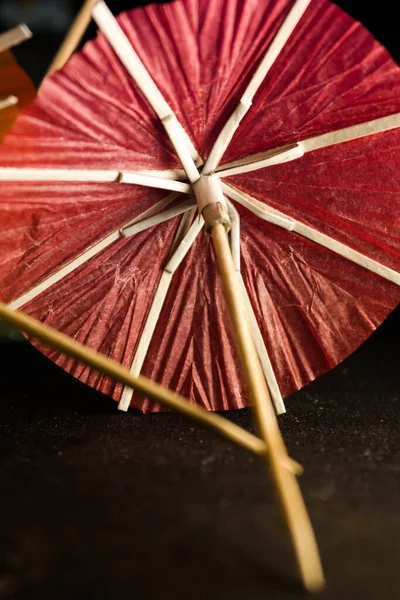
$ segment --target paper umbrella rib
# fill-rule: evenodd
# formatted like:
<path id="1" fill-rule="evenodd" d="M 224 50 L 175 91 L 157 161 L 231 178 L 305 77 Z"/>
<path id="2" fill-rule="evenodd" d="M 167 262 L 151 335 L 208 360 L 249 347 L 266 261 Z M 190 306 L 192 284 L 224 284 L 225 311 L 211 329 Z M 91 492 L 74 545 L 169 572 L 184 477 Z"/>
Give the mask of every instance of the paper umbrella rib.
<path id="1" fill-rule="evenodd" d="M 22 307 L 45 291 L 72 272 L 88 261 L 111 244 L 125 237 L 122 232 L 122 227 L 116 229 L 107 236 L 87 249 L 74 259 L 56 271 L 22 295 L 12 301 L 8 306 L 12 309 L 17 309 Z M 133 219 L 124 225 L 127 227 L 132 226 L 143 221 L 147 223 L 146 228 L 152 227 L 155 223 L 151 219 L 157 216 L 157 223 L 161 223 L 159 215 L 165 214 L 156 212 L 166 207 L 177 198 L 178 193 L 172 193 L 167 196 Z M 167 214 L 164 220 L 172 218 L 169 212 L 165 211 Z"/>
<path id="2" fill-rule="evenodd" d="M 392 269 L 340 242 L 334 238 L 322 233 L 314 228 L 294 219 L 283 213 L 247 194 L 229 184 L 222 182 L 222 186 L 225 194 L 231 199 L 237 202 L 249 210 L 257 216 L 273 224 L 303 236 L 354 263 L 400 286 L 400 274 Z"/>
<path id="3" fill-rule="evenodd" d="M 236 108 L 221 131 L 212 149 L 203 169 L 203 174 L 209 174 L 215 171 L 218 166 L 223 155 L 239 126 L 241 121 L 250 108 L 254 96 L 288 40 L 305 12 L 311 0 L 297 0 L 278 31 L 274 39 L 266 51 L 262 60 L 249 83 Z"/>

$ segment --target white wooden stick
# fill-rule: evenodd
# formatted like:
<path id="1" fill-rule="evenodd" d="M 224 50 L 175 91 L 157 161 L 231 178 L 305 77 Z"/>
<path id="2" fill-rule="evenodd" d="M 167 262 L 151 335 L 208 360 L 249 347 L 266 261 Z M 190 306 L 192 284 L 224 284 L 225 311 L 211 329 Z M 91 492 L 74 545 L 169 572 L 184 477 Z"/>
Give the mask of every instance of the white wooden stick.
<path id="1" fill-rule="evenodd" d="M 157 202 L 145 211 L 123 225 L 119 230 L 122 236 L 124 229 L 134 225 L 150 218 L 154 215 L 161 211 L 165 208 L 181 194 L 173 192 L 164 198 Z"/>
<path id="2" fill-rule="evenodd" d="M 191 169 L 196 168 L 195 162 L 201 160 L 183 127 L 179 124 L 172 110 L 162 95 L 120 26 L 103 0 L 99 0 L 92 10 L 92 16 L 115 52 L 161 121 L 164 125 L 174 147 L 185 148 L 185 164 L 191 164 Z"/>
<path id="3" fill-rule="evenodd" d="M 253 338 L 262 367 L 275 409 L 278 415 L 286 412 L 286 410 L 276 377 L 262 335 L 245 285 L 243 279 L 242 274 L 238 272 L 239 281 L 242 289 L 243 297 L 247 315 Z"/>
<path id="4" fill-rule="evenodd" d="M 179 159 L 188 178 L 191 183 L 195 183 L 200 177 L 200 175 L 196 165 L 188 150 L 186 139 L 181 134 L 181 127 L 176 119 L 175 115 L 170 114 L 162 120 L 166 132 L 173 145 Z"/>
<path id="5" fill-rule="evenodd" d="M 307 153 L 319 149 L 369 136 L 391 130 L 400 127 L 400 113 L 395 113 L 391 115 L 312 137 L 298 142 L 290 147 L 277 148 L 263 153 L 259 153 L 245 157 L 231 163 L 227 163 L 217 168 L 216 173 L 219 177 L 226 177 L 253 171 L 300 158 Z"/>
<path id="6" fill-rule="evenodd" d="M 87 261 L 121 237 L 119 230 L 115 231 L 99 242 L 95 244 L 75 259 L 70 262 L 21 296 L 10 303 L 9 306 L 12 309 L 16 309 L 20 308 L 48 289 L 56 283 L 78 268 Z"/>
<path id="7" fill-rule="evenodd" d="M 31 38 L 32 37 L 32 33 L 26 24 L 20 24 L 14 28 L 4 33 L 0 34 L 0 53 L 4 51 L 8 50 Z"/>
<path id="8" fill-rule="evenodd" d="M 174 254 L 169 259 L 165 267 L 166 271 L 174 274 L 186 256 L 188 252 L 197 238 L 204 225 L 204 221 L 202 217 L 198 215 L 189 230 L 182 240 Z"/>
<path id="9" fill-rule="evenodd" d="M 231 222 L 231 229 L 229 233 L 231 252 L 236 271 L 240 272 L 241 264 L 241 258 L 240 235 L 240 217 L 238 212 L 234 206 L 231 201 L 227 200 L 227 206 L 228 212 Z"/>
<path id="10" fill-rule="evenodd" d="M 131 367 L 130 372 L 133 376 L 134 373 L 140 374 L 143 365 L 160 315 L 164 304 L 173 275 L 184 259 L 200 232 L 204 224 L 202 217 L 198 217 L 193 223 L 189 230 L 180 243 L 165 267 L 161 277 L 139 341 Z M 125 386 L 120 400 L 118 408 L 123 411 L 127 411 L 130 405 L 133 393 L 131 388 Z"/>
<path id="11" fill-rule="evenodd" d="M 149 228 L 159 224 L 186 212 L 196 206 L 196 202 L 195 199 L 189 199 L 165 211 L 154 215 L 149 218 L 128 226 L 121 227 L 121 234 L 125 237 L 129 237 Z"/>
<path id="12" fill-rule="evenodd" d="M 180 192 L 186 194 L 193 194 L 193 192 L 190 184 L 183 182 L 170 179 L 163 179 L 151 176 L 144 175 L 140 173 L 133 173 L 125 172 L 121 173 L 119 181 L 122 183 L 138 185 Z"/>
<path id="13" fill-rule="evenodd" d="M 224 193 L 230 198 L 243 205 L 256 215 L 261 218 L 280 227 L 296 233 L 342 256 L 346 259 L 370 271 L 395 284 L 400 285 L 400 274 L 392 269 L 372 259 L 348 246 L 313 228 L 296 220 L 266 204 L 262 203 L 256 199 L 232 186 L 222 182 Z"/>
<path id="14" fill-rule="evenodd" d="M 0 110 L 3 110 L 12 106 L 14 106 L 18 104 L 18 98 L 15 96 L 11 95 L 7 97 L 0 99 Z"/>
<path id="15" fill-rule="evenodd" d="M 49 182 L 53 181 L 58 182 L 114 182 L 119 180 L 120 175 L 120 171 L 74 169 L 28 168 L 0 167 L 0 181 L 37 182 Z"/>
<path id="16" fill-rule="evenodd" d="M 134 359 L 130 369 L 131 374 L 140 373 L 142 367 L 160 314 L 170 285 L 172 278 L 172 274 L 163 270 L 147 319 L 137 347 Z M 132 388 L 125 386 L 122 393 L 121 398 L 118 405 L 118 409 L 126 412 L 129 408 L 133 393 L 134 393 Z"/>
<path id="17" fill-rule="evenodd" d="M 215 173 L 219 177 L 228 177 L 234 175 L 241 174 L 287 162 L 301 158 L 304 154 L 303 147 L 299 144 L 294 144 L 288 148 L 286 147 L 251 156 L 246 157 L 243 159 L 222 166 L 217 169 Z"/>
<path id="18" fill-rule="evenodd" d="M 293 7 L 284 21 L 273 41 L 267 50 L 262 60 L 245 91 L 237 107 L 223 128 L 216 141 L 207 160 L 203 170 L 203 174 L 208 174 L 214 172 L 218 165 L 224 153 L 235 133 L 242 119 L 249 109 L 253 98 L 266 76 L 306 10 L 311 0 L 296 0 Z"/>
<path id="19" fill-rule="evenodd" d="M 323 148 L 340 143 L 351 141 L 360 138 L 394 129 L 400 127 L 400 112 L 394 114 L 334 131 L 300 141 L 299 144 L 302 148 L 304 153 Z"/>
<path id="20" fill-rule="evenodd" d="M 45 279 L 37 285 L 10 303 L 9 307 L 13 309 L 17 309 L 23 306 L 48 289 L 53 285 L 65 277 L 114 242 L 121 239 L 122 235 L 120 229 L 114 231 L 103 239 L 86 250 L 75 259 Z M 161 200 L 125 225 L 131 225 L 152 216 L 158 210 L 163 208 L 178 196 L 174 193 Z"/>
<path id="21" fill-rule="evenodd" d="M 178 181 L 183 181 L 187 180 L 186 174 L 183 169 L 170 169 L 168 170 L 144 170 L 138 171 L 139 174 L 148 176 L 155 177 L 162 179 L 170 179 Z"/>
<path id="22" fill-rule="evenodd" d="M 51 182 L 49 181 L 64 182 L 96 182 L 100 183 L 111 182 L 117 182 L 175 191 L 183 193 L 193 193 L 190 184 L 183 182 L 170 179 L 163 179 L 150 175 L 146 175 L 139 172 L 125 172 L 102 170 L 60 169 L 22 168 L 4 167 L 0 169 L 0 181 Z"/>
<path id="23" fill-rule="evenodd" d="M 243 298 L 253 339 L 258 353 L 265 377 L 277 414 L 283 414 L 286 410 L 269 356 L 245 285 L 240 270 L 240 218 L 237 211 L 230 201 L 228 201 L 228 209 L 231 220 L 232 226 L 230 234 L 231 238 L 231 246 L 232 254 L 236 270 L 238 274 L 240 286 L 242 287 Z"/>
<path id="24" fill-rule="evenodd" d="M 227 183 L 221 180 L 221 184 L 224 194 L 226 195 L 231 199 L 237 202 L 264 220 L 292 232 L 295 226 L 295 220 L 287 216 L 280 212 L 248 195 Z"/>

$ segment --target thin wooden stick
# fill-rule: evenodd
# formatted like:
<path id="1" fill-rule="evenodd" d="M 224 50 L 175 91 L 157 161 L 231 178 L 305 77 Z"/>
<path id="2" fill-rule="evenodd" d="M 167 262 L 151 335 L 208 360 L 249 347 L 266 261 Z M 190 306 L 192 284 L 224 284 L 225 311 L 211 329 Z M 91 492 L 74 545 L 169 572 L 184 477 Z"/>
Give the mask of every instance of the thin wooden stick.
<path id="1" fill-rule="evenodd" d="M 257 351 L 263 370 L 270 394 L 274 404 L 275 409 L 278 415 L 286 412 L 284 402 L 280 390 L 259 325 L 241 273 L 240 262 L 241 255 L 240 242 L 240 216 L 232 203 L 228 200 L 228 212 L 232 225 L 230 233 L 230 245 L 233 262 L 236 270 L 240 286 L 242 291 L 244 304 L 248 318 L 250 328 Z"/>
<path id="2" fill-rule="evenodd" d="M 32 37 L 32 33 L 25 23 L 21 25 L 17 26 L 10 30 L 0 34 L 0 53 L 4 51 L 9 50 L 14 47 L 31 38 Z"/>
<path id="3" fill-rule="evenodd" d="M 129 172 L 110 170 L 86 169 L 34 168 L 4 167 L 0 167 L 0 181 L 53 182 L 92 182 L 103 183 L 118 182 L 124 184 L 138 185 L 158 189 L 163 189 L 180 192 L 186 194 L 192 194 L 191 186 L 187 183 L 169 178 L 163 179 L 155 176 L 144 174 L 140 172 Z"/>
<path id="4" fill-rule="evenodd" d="M 286 17 L 272 42 L 268 47 L 263 58 L 258 66 L 236 108 L 221 131 L 208 157 L 202 173 L 205 175 L 214 172 L 218 166 L 223 155 L 245 115 L 251 107 L 253 98 L 285 45 L 300 21 L 311 0 L 295 0 L 291 9 Z"/>
<path id="5" fill-rule="evenodd" d="M 123 227 L 127 227 L 150 217 L 169 204 L 179 195 L 175 193 L 173 193 L 154 204 L 148 209 L 120 227 L 85 250 L 75 258 L 62 266 L 37 284 L 15 299 L 9 304 L 9 308 L 14 309 L 19 309 L 55 284 L 113 243 L 121 239 L 122 235 L 121 230 Z"/>
<path id="6" fill-rule="evenodd" d="M 35 319 L 19 311 L 12 310 L 0 301 L 0 318 L 4 319 L 9 324 L 70 356 L 111 377 L 122 384 L 134 388 L 135 392 L 181 413 L 186 417 L 210 429 L 214 429 L 224 437 L 244 448 L 258 455 L 264 455 L 266 451 L 265 443 L 257 437 L 217 414 L 211 413 L 192 404 L 184 398 L 142 376 L 133 377 L 127 369 L 117 362 L 81 344 L 52 328 L 44 325 Z M 284 459 L 284 467 L 297 474 L 302 474 L 302 466 L 288 457 Z"/>
<path id="7" fill-rule="evenodd" d="M 188 135 L 178 121 L 174 113 L 134 49 L 131 43 L 108 7 L 103 0 L 98 0 L 91 13 L 93 18 L 126 69 L 162 123 L 174 147 L 189 180 L 193 183 L 199 176 L 196 165 L 202 162 Z"/>
<path id="8" fill-rule="evenodd" d="M 204 222 L 201 218 L 194 221 L 188 230 L 186 234 L 181 235 L 184 231 L 178 231 L 175 237 L 174 243 L 177 242 L 177 246 L 165 265 L 159 282 L 137 346 L 135 351 L 135 355 L 129 372 L 134 376 L 138 376 L 142 368 L 162 310 L 174 274 L 186 256 L 203 227 Z M 127 411 L 130 405 L 133 392 L 132 388 L 125 387 L 122 394 L 119 404 L 119 410 Z M 186 213 L 183 218 L 187 217 L 191 219 L 192 213 Z"/>
<path id="9" fill-rule="evenodd" d="M 243 206 L 260 218 L 278 226 L 302 236 L 356 264 L 364 268 L 397 285 L 400 285 L 400 273 L 365 255 L 329 236 L 287 215 L 232 186 L 221 181 L 222 191 L 230 198 Z"/>
<path id="10" fill-rule="evenodd" d="M 16 105 L 18 104 L 18 98 L 12 95 L 5 98 L 0 98 L 0 110 L 3 110 Z"/>
<path id="11" fill-rule="evenodd" d="M 50 75 L 64 66 L 78 46 L 82 39 L 90 23 L 92 10 L 98 0 L 86 0 L 76 18 L 54 59 L 53 60 L 46 74 L 46 77 Z"/>
<path id="12" fill-rule="evenodd" d="M 299 572 L 305 588 L 312 593 L 324 588 L 324 577 L 314 533 L 296 478 L 280 465 L 286 461 L 288 456 L 277 422 L 272 402 L 243 308 L 242 295 L 232 257 L 226 230 L 223 224 L 219 223 L 212 227 L 211 231 L 215 252 L 222 277 L 225 295 L 234 330 L 237 348 L 244 378 L 250 399 L 253 403 L 260 435 L 269 451 L 265 453 L 266 462 L 276 488 L 293 547 Z M 206 209 L 202 214 L 207 222 Z"/>

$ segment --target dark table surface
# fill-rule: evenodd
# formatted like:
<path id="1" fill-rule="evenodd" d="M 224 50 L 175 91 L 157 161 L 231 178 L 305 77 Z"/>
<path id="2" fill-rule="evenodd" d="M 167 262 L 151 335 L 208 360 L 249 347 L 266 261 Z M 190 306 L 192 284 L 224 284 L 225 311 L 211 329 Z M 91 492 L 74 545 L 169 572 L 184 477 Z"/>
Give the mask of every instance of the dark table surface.
<path id="1" fill-rule="evenodd" d="M 286 537 L 263 466 L 255 458 L 171 413 L 145 417 L 138 412 L 118 413 L 115 403 L 69 377 L 27 344 L 0 344 L 0 440 L 1 444 L 0 599 L 33 600 L 84 598 L 110 599 L 119 597 L 223 600 L 293 599 L 301 597 Z M 400 314 L 398 309 L 360 350 L 328 374 L 287 400 L 288 413 L 279 419 L 291 455 L 305 466 L 301 485 L 317 534 L 329 585 L 322 598 L 327 600 L 392 599 L 400 597 L 400 529 L 399 358 Z M 367 25 L 395 56 L 395 7 L 384 1 L 370 9 L 358 2 L 339 2 Z M 59 39 L 41 37 L 26 50 L 21 46 L 18 56 L 38 82 Z M 252 428 L 249 410 L 229 413 L 229 418 L 247 428 Z"/>
<path id="2" fill-rule="evenodd" d="M 189 599 L 293 599 L 302 595 L 295 582 L 292 558 L 268 480 L 258 460 L 173 414 L 145 416 L 137 412 L 119 413 L 114 402 L 84 386 L 57 368 L 29 345 L 0 345 L 1 393 L 0 405 L 1 447 L 0 598 L 35 599 L 84 597 L 109 598 L 124 597 Z M 362 348 L 338 367 L 286 401 L 288 413 L 279 419 L 290 453 L 306 467 L 300 483 L 317 533 L 328 581 L 328 590 L 321 597 L 334 600 L 391 599 L 400 597 L 400 482 L 399 317 L 393 314 Z M 252 426 L 248 410 L 229 413 L 231 419 L 247 428 Z"/>

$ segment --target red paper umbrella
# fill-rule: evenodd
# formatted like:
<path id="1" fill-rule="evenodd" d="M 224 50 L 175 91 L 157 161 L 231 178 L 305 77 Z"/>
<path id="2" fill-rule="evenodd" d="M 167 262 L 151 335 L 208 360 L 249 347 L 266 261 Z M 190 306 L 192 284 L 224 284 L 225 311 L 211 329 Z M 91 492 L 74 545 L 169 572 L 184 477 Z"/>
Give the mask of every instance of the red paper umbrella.
<path id="1" fill-rule="evenodd" d="M 362 26 L 328 1 L 178 0 L 170 4 L 134 10 L 115 19 L 101 0 L 91 12 L 102 33 L 46 82 L 32 107 L 19 119 L 0 152 L 1 199 L 0 298 L 128 366 L 134 374 L 143 373 L 210 410 L 241 407 L 249 403 L 240 376 L 219 274 L 206 229 L 221 221 L 231 229 L 230 242 L 240 288 L 242 312 L 247 317 L 277 412 L 285 410 L 281 399 L 329 369 L 357 348 L 399 302 L 400 264 L 400 177 L 398 168 L 400 137 L 400 73 L 390 56 Z M 158 408 L 132 396 L 131 390 L 44 348 L 49 357 L 79 379 L 119 400 L 121 409 L 133 405 L 145 411 Z M 196 201 L 202 216 L 196 215 Z"/>
<path id="2" fill-rule="evenodd" d="M 20 109 L 27 105 L 33 98 L 35 94 L 34 88 L 29 78 L 17 64 L 10 53 L 9 49 L 31 37 L 31 33 L 25 25 L 21 25 L 0 35 L 0 140 L 10 128 L 15 120 Z"/>

